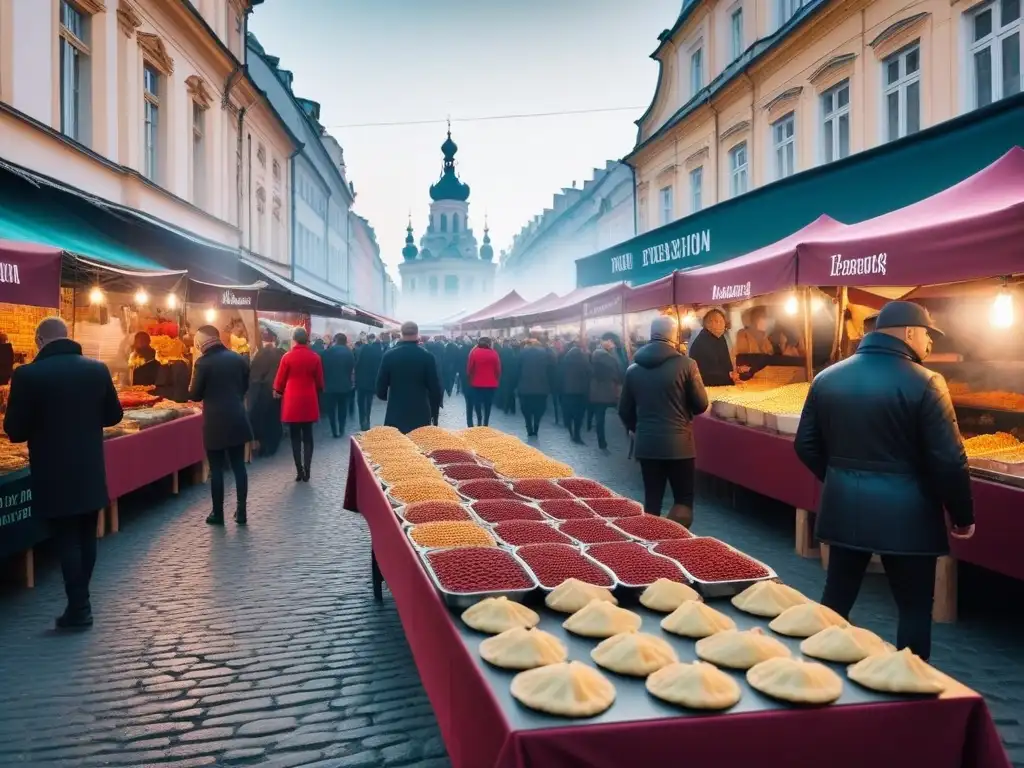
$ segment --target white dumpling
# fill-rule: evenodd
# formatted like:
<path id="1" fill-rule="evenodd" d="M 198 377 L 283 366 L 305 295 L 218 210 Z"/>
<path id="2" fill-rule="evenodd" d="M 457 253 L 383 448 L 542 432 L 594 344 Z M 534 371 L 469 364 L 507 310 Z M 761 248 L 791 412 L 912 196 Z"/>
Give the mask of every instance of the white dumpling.
<path id="1" fill-rule="evenodd" d="M 640 629 L 642 621 L 639 615 L 601 600 L 593 600 L 570 617 L 562 624 L 565 629 L 575 634 L 586 637 L 605 638 L 625 632 L 634 632 Z"/>
<path id="2" fill-rule="evenodd" d="M 519 673 L 511 682 L 511 695 L 527 707 L 550 714 L 568 717 L 588 717 L 601 713 L 610 707 L 615 698 L 615 687 L 599 671 L 579 662 L 572 662 L 549 665 Z"/>
<path id="3" fill-rule="evenodd" d="M 563 662 L 567 659 L 567 649 L 555 636 L 541 630 L 516 627 L 482 641 L 479 648 L 481 657 L 490 663 L 501 668 L 521 670 Z"/>
<path id="4" fill-rule="evenodd" d="M 763 661 L 776 657 L 787 657 L 791 655 L 788 647 L 773 637 L 766 634 L 758 627 L 747 631 L 726 630 L 700 640 L 695 645 L 696 653 L 700 658 L 720 666 L 737 669 L 747 669 Z"/>
<path id="5" fill-rule="evenodd" d="M 850 664 L 858 662 L 872 655 L 895 650 L 875 634 L 863 628 L 849 625 L 845 626 L 831 626 L 801 641 L 800 650 L 804 655 L 832 662 Z"/>
<path id="6" fill-rule="evenodd" d="M 834 672 L 823 664 L 805 661 L 789 657 L 775 657 L 759 663 L 748 670 L 746 676 L 748 681 L 753 688 L 774 698 L 798 704 L 826 704 L 837 700 L 842 694 L 843 686 L 841 678 Z"/>
<path id="7" fill-rule="evenodd" d="M 665 631 L 682 636 L 697 639 L 711 636 L 719 632 L 736 628 L 735 621 L 702 602 L 688 601 L 683 603 L 673 612 L 661 620 L 660 625 Z"/>
<path id="8" fill-rule="evenodd" d="M 591 653 L 591 657 L 599 666 L 619 674 L 644 677 L 666 665 L 678 661 L 678 657 L 672 647 L 663 639 L 649 634 L 634 632 L 628 632 L 615 635 L 599 643 Z"/>
<path id="9" fill-rule="evenodd" d="M 829 627 L 843 627 L 849 623 L 840 615 L 828 607 L 815 603 L 810 602 L 788 608 L 780 614 L 769 623 L 769 628 L 778 633 L 792 637 L 807 638 Z"/>
<path id="10" fill-rule="evenodd" d="M 654 696 L 670 703 L 694 709 L 711 710 L 724 710 L 733 706 L 741 699 L 741 689 L 737 682 L 729 675 L 711 664 L 700 661 L 694 661 L 690 663 L 674 663 L 665 666 L 650 675 L 646 682 L 646 688 Z"/>
<path id="11" fill-rule="evenodd" d="M 640 598 L 641 604 L 651 610 L 666 613 L 670 613 L 680 607 L 684 602 L 701 600 L 700 596 L 697 592 L 687 585 L 664 578 L 659 578 L 645 589 Z"/>
<path id="12" fill-rule="evenodd" d="M 940 673 L 907 648 L 899 651 L 872 655 L 849 667 L 847 672 L 850 679 L 869 689 L 885 692 L 896 693 L 937 694 L 945 690 L 946 684 Z"/>
<path id="13" fill-rule="evenodd" d="M 788 608 L 810 602 L 805 596 L 795 589 L 774 581 L 763 581 L 752 585 L 739 594 L 732 598 L 732 604 L 737 608 L 745 612 L 762 617 L 773 618 L 779 615 Z"/>
<path id="14" fill-rule="evenodd" d="M 583 608 L 592 600 L 600 600 L 616 605 L 617 601 L 610 591 L 602 587 L 590 584 L 573 578 L 564 581 L 547 595 L 544 603 L 551 609 L 559 612 L 572 614 Z"/>
<path id="15" fill-rule="evenodd" d="M 531 609 L 504 596 L 484 599 L 465 610 L 461 617 L 464 623 L 473 629 L 490 634 L 497 634 L 513 628 L 520 627 L 524 628 L 535 627 L 540 621 L 539 615 Z"/>

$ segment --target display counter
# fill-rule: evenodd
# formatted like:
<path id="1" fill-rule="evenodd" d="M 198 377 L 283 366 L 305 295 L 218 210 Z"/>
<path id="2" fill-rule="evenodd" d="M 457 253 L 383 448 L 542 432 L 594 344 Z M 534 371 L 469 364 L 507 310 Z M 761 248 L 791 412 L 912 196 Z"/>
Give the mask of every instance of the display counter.
<path id="1" fill-rule="evenodd" d="M 490 668 L 475 650 L 483 636 L 468 630 L 438 596 L 356 441 L 352 441 L 344 507 L 362 513 L 370 529 L 375 592 L 382 577 L 390 589 L 425 689 L 434 710 L 453 766 L 460 768 L 504 768 L 589 766 L 600 768 L 627 765 L 676 765 L 683 754 L 691 764 L 786 766 L 815 764 L 825 758 L 836 768 L 926 765 L 936 768 L 960 766 L 999 768 L 1009 765 L 983 698 L 954 682 L 941 698 L 909 699 L 870 693 L 848 682 L 841 702 L 824 708 L 797 708 L 770 702 L 743 683 L 743 700 L 732 712 L 720 715 L 696 715 L 661 704 L 647 695 L 641 681 L 607 673 L 617 689 L 617 700 L 604 714 L 585 720 L 570 720 L 540 715 L 517 704 L 508 693 L 511 674 Z M 543 629 L 556 634 L 568 645 L 571 658 L 583 660 L 595 642 L 565 636 L 558 618 L 541 607 Z M 693 642 L 673 637 L 673 644 L 682 659 L 694 659 Z M 656 626 L 656 616 L 630 604 L 643 618 L 646 627 Z M 757 618 L 734 616 L 745 624 L 757 624 Z"/>

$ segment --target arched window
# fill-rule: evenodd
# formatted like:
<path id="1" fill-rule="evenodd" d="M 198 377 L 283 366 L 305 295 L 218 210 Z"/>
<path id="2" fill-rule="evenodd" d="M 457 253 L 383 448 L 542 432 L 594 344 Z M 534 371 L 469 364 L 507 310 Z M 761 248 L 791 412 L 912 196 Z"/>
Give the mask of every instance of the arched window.
<path id="1" fill-rule="evenodd" d="M 447 232 L 447 216 L 444 212 L 440 216 L 440 232 Z"/>
<path id="2" fill-rule="evenodd" d="M 457 213 L 454 213 L 452 220 L 452 232 L 456 234 L 459 230 L 459 217 Z"/>

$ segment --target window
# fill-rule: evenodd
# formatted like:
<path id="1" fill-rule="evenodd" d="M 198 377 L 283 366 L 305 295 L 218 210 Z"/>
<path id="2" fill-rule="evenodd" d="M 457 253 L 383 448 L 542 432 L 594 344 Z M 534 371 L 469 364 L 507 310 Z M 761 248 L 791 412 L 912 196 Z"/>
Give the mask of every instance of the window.
<path id="1" fill-rule="evenodd" d="M 457 213 L 454 213 L 452 219 L 452 233 L 458 233 L 459 229 L 459 217 Z"/>
<path id="2" fill-rule="evenodd" d="M 429 292 L 431 296 L 436 296 L 438 292 L 438 278 L 435 276 L 429 276 Z"/>
<path id="3" fill-rule="evenodd" d="M 204 143 L 205 111 L 198 103 L 192 102 L 192 200 L 195 205 L 201 206 L 204 200 L 205 182 L 205 147 Z"/>
<path id="4" fill-rule="evenodd" d="M 261 185 L 256 191 L 257 225 L 256 253 L 265 254 L 265 246 L 266 194 L 264 189 Z"/>
<path id="5" fill-rule="evenodd" d="M 150 181 L 159 182 L 159 138 L 160 76 L 156 70 L 149 65 L 144 65 L 143 69 L 144 101 L 144 162 L 143 173 Z"/>
<path id="6" fill-rule="evenodd" d="M 914 45 L 891 55 L 882 62 L 883 72 L 883 93 L 885 101 L 886 140 L 891 141 L 920 131 L 920 45 Z"/>
<path id="7" fill-rule="evenodd" d="M 416 279 L 414 278 L 410 278 L 409 283 L 409 288 L 410 292 L 415 292 L 416 288 Z"/>
<path id="8" fill-rule="evenodd" d="M 848 79 L 835 86 L 822 94 L 821 99 L 823 119 L 823 162 L 829 162 L 846 157 L 850 154 L 850 85 Z"/>
<path id="9" fill-rule="evenodd" d="M 698 48 L 690 55 L 690 64 L 691 96 L 694 96 L 702 89 L 704 80 L 703 75 L 703 48 Z"/>
<path id="10" fill-rule="evenodd" d="M 452 295 L 458 294 L 459 290 L 459 279 L 457 275 L 446 275 L 444 281 L 444 288 L 445 294 Z"/>
<path id="11" fill-rule="evenodd" d="M 691 204 L 691 212 L 696 213 L 702 209 L 703 169 L 702 165 L 690 171 L 689 177 Z"/>
<path id="12" fill-rule="evenodd" d="M 60 47 L 60 100 L 61 131 L 67 136 L 77 141 L 84 141 L 86 128 L 86 112 L 88 105 L 88 59 L 90 51 L 86 41 L 88 20 L 80 10 L 67 0 L 61 1 Z"/>
<path id="13" fill-rule="evenodd" d="M 730 15 L 731 55 L 731 60 L 735 60 L 743 53 L 744 49 L 743 20 L 743 10 L 740 6 Z"/>
<path id="14" fill-rule="evenodd" d="M 746 141 L 737 145 L 729 151 L 730 191 L 733 197 L 743 194 L 748 190 L 748 155 Z"/>
<path id="15" fill-rule="evenodd" d="M 281 178 L 281 166 L 278 160 L 274 159 L 272 163 L 272 172 L 273 178 L 276 182 L 280 182 Z"/>
<path id="16" fill-rule="evenodd" d="M 673 186 L 667 186 L 659 190 L 660 214 L 660 224 L 667 224 L 673 220 L 674 213 Z"/>
<path id="17" fill-rule="evenodd" d="M 778 27 L 782 26 L 792 18 L 802 6 L 806 4 L 809 0 L 776 0 L 777 4 Z"/>
<path id="18" fill-rule="evenodd" d="M 257 159 L 261 167 L 264 168 L 266 167 L 266 151 L 264 145 L 259 142 L 257 150 Z"/>
<path id="19" fill-rule="evenodd" d="M 440 232 L 447 232 L 447 215 L 443 213 L 440 216 Z"/>
<path id="20" fill-rule="evenodd" d="M 795 171 L 795 118 L 792 112 L 772 124 L 772 143 L 774 151 L 774 173 L 776 179 L 782 179 L 792 175 Z"/>
<path id="21" fill-rule="evenodd" d="M 1021 0 L 997 0 L 981 7 L 969 15 L 970 31 L 971 91 L 975 108 L 984 106 L 1000 99 L 1019 93 L 1022 87 L 1021 59 L 1024 46 L 1022 39 Z"/>

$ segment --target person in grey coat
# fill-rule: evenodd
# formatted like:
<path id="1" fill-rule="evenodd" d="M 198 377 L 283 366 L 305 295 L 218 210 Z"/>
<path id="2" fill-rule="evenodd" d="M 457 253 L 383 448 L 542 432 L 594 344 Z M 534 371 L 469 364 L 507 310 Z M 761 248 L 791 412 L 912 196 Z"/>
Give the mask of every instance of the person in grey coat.
<path id="1" fill-rule="evenodd" d="M 341 332 L 333 337 L 332 344 L 322 355 L 325 383 L 324 404 L 327 411 L 333 437 L 338 438 L 345 434 L 346 421 L 353 392 L 354 382 L 355 357 L 352 351 L 347 345 L 347 336 Z"/>

